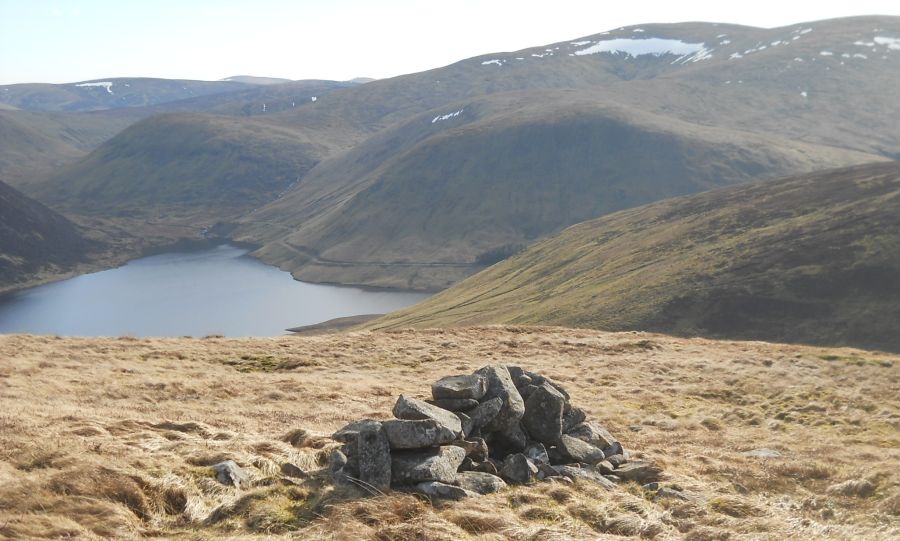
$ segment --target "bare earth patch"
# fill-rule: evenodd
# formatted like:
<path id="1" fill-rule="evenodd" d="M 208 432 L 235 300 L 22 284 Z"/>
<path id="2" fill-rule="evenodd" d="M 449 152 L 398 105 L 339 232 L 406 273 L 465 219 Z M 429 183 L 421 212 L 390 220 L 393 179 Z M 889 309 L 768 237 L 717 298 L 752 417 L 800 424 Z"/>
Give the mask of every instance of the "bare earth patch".
<path id="1" fill-rule="evenodd" d="M 900 534 L 900 358 L 881 353 L 772 344 L 685 339 L 642 333 L 610 333 L 556 328 L 484 327 L 461 329 L 359 333 L 266 339 L 112 339 L 0 336 L 0 538 L 99 538 L 472 539 L 592 539 L 625 536 L 662 539 L 892 539 Z M 609 492 L 585 482 L 571 487 L 550 482 L 459 502 L 435 505 L 406 493 L 365 499 L 333 488 L 319 472 L 333 443 L 326 437 L 348 421 L 364 417 L 384 418 L 399 393 L 426 398 L 430 382 L 444 375 L 469 372 L 490 363 L 517 364 L 560 381 L 589 416 L 603 422 L 637 457 L 656 461 L 664 470 L 662 486 L 680 491 L 687 499 L 661 497 L 632 484 Z M 252 479 L 239 489 L 218 483 L 211 465 L 227 459 L 236 461 Z M 308 478 L 287 477 L 281 469 L 288 462 L 310 473 Z"/>

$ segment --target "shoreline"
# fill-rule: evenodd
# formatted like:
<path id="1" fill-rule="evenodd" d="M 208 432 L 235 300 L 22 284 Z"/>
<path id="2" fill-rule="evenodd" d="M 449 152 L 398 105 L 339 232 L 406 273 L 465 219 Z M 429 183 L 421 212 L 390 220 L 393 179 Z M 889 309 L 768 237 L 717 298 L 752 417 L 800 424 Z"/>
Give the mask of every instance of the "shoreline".
<path id="1" fill-rule="evenodd" d="M 424 290 L 405 288 L 398 288 L 326 281 L 300 280 L 291 272 L 271 264 L 251 254 L 259 245 L 242 241 L 238 241 L 223 237 L 213 238 L 181 238 L 173 242 L 105 253 L 99 258 L 81 263 L 66 271 L 39 273 L 28 280 L 0 287 L 0 301 L 35 288 L 87 275 L 116 269 L 136 260 L 169 253 L 187 253 L 227 245 L 248 251 L 240 257 L 248 257 L 262 264 L 288 273 L 294 281 L 301 283 L 359 290 L 369 292 L 435 294 L 441 290 Z M 325 321 L 314 324 L 328 323 Z"/>

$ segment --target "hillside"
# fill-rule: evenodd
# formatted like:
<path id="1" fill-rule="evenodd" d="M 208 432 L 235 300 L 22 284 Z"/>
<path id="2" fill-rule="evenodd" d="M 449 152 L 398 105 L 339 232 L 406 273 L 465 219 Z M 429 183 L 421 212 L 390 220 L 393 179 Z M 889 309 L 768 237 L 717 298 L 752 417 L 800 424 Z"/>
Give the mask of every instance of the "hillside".
<path id="1" fill-rule="evenodd" d="M 848 18 L 769 30 L 702 23 L 630 27 L 543 47 L 468 59 L 446 67 L 336 91 L 309 105 L 268 118 L 267 122 L 328 131 L 332 123 L 364 135 L 356 147 L 322 161 L 283 198 L 242 219 L 236 237 L 264 246 L 253 254 L 304 279 L 428 289 L 439 289 L 473 272 L 478 256 L 507 245 L 526 244 L 580 220 L 651 201 L 751 179 L 762 179 L 889 158 L 900 152 L 900 117 L 891 94 L 882 90 L 900 79 L 900 59 L 884 36 L 900 35 L 899 18 Z"/>
<path id="2" fill-rule="evenodd" d="M 55 274 L 69 269 L 86 259 L 88 252 L 98 248 L 93 242 L 86 240 L 70 221 L 38 202 L 28 198 L 8 185 L 0 182 L 0 292 L 10 289 L 42 274 Z"/>
<path id="3" fill-rule="evenodd" d="M 227 81 L 201 81 L 146 78 L 109 78 L 109 79 L 62 84 L 31 83 L 0 86 L 0 103 L 23 110 L 34 111 L 64 111 L 68 112 L 104 110 L 152 105 L 206 95 L 231 92 L 252 87 L 248 83 Z"/>
<path id="4" fill-rule="evenodd" d="M 188 114 L 170 114 L 154 116 L 134 124 L 74 165 L 62 169 L 33 190 L 42 200 L 74 213 L 111 216 L 146 216 L 169 212 L 176 215 L 208 210 L 224 219 L 240 214 L 275 198 L 313 166 L 326 143 L 311 140 L 298 133 L 223 116 Z"/>
<path id="5" fill-rule="evenodd" d="M 877 156 L 697 125 L 605 104 L 586 92 L 534 92 L 498 94 L 426 113 L 365 142 L 311 171 L 296 188 L 279 200 L 242 220 L 248 224 L 236 232 L 237 239 L 265 245 L 254 255 L 292 271 L 300 279 L 422 289 L 441 289 L 473 272 L 479 256 L 507 245 L 524 245 L 579 221 L 668 197 L 692 193 L 732 183 L 873 160 Z"/>
<path id="6" fill-rule="evenodd" d="M 138 124 L 75 165 L 67 166 L 29 194 L 55 205 L 71 197 L 67 212 L 118 217 L 136 207 L 162 225 L 189 222 L 200 212 L 204 226 L 219 220 L 238 223 L 233 237 L 262 246 L 254 255 L 307 280 L 439 290 L 478 270 L 475 260 L 538 240 L 585 219 L 648 202 L 740 182 L 888 159 L 900 156 L 900 112 L 890 91 L 900 79 L 900 17 L 855 17 L 765 29 L 710 23 L 664 24 L 622 28 L 555 44 L 476 57 L 424 72 L 347 87 L 330 81 L 297 81 L 119 111 L 204 111 L 241 118 L 211 121 L 209 116 L 185 114 L 170 129 L 158 130 L 175 116 Z M 235 163 L 234 147 L 183 133 L 206 134 L 210 124 L 228 123 L 230 132 L 247 132 L 250 147 L 273 136 L 281 142 L 255 147 L 249 167 Z M 259 178 L 274 172 L 294 175 L 290 183 L 266 186 L 243 204 L 217 214 L 207 210 L 235 193 L 232 181 L 213 182 L 216 175 L 244 178 L 236 184 L 253 188 Z M 179 143 L 161 169 L 139 149 L 170 134 Z M 143 235 L 140 221 L 122 225 L 134 235 Z M 173 200 L 183 196 L 187 203 L 173 210 Z M 138 183 L 133 172 L 150 175 Z"/>
<path id="7" fill-rule="evenodd" d="M 16 110 L 0 110 L 0 178 L 21 190 L 28 191 L 31 185 L 45 178 L 57 169 L 73 163 L 129 125 L 143 117 L 136 109 L 127 110 L 80 113 L 36 112 Z"/>
<path id="8" fill-rule="evenodd" d="M 313 80 L 266 84 L 245 85 L 210 94 L 188 92 L 186 98 L 174 97 L 175 101 L 158 102 L 151 100 L 144 106 L 133 105 L 97 111 L 32 111 L 0 108 L 0 177 L 22 190 L 30 191 L 32 185 L 45 180 L 55 171 L 80 159 L 129 126 L 144 118 L 165 113 L 180 112 L 209 113 L 233 116 L 262 116 L 304 105 L 334 90 L 356 85 L 352 83 Z"/>
<path id="9" fill-rule="evenodd" d="M 13 539 L 101 538 L 378 540 L 393 539 L 591 540 L 600 539 L 892 539 L 898 537 L 898 404 L 891 397 L 898 386 L 898 357 L 864 351 L 676 338 L 658 335 L 547 328 L 497 327 L 256 339 L 101 339 L 0 336 L 3 417 L 0 421 L 0 536 Z M 659 497 L 631 482 L 608 491 L 588 482 L 534 484 L 464 501 L 436 504 L 396 491 L 376 498 L 344 488 L 335 490 L 327 479 L 327 455 L 337 444 L 325 437 L 355 418 L 386 416 L 398 395 L 423 396 L 436 377 L 472 371 L 490 362 L 519 365 L 559 381 L 588 416 L 600 420 L 636 458 L 653 461 L 663 468 L 662 487 L 679 491 L 684 499 Z M 218 483 L 210 466 L 228 458 L 237 462 L 250 478 L 240 490 Z M 285 462 L 304 469 L 309 476 L 294 477 L 281 473 Z"/>
<path id="10" fill-rule="evenodd" d="M 628 210 L 577 225 L 413 307 L 369 324 L 375 328 L 418 327 L 502 323 L 559 325 L 614 330 L 634 329 L 692 335 L 835 345 L 854 345 L 900 352 L 900 338 L 895 331 L 900 323 L 900 250 L 900 162 L 891 162 L 830 171 L 717 190 Z"/>

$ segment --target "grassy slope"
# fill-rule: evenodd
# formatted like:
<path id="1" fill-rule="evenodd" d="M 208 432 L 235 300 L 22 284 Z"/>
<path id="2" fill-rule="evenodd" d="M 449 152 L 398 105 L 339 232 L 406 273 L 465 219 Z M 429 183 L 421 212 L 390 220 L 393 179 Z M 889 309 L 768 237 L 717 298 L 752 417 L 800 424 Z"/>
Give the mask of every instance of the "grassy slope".
<path id="1" fill-rule="evenodd" d="M 284 198 L 243 219 L 238 238 L 265 245 L 256 255 L 305 279 L 433 289 L 445 286 L 471 273 L 474 256 L 501 244 L 531 241 L 582 219 L 657 199 L 751 178 L 766 178 L 868 161 L 900 154 L 900 115 L 885 89 L 900 77 L 900 57 L 882 46 L 867 59 L 841 57 L 862 50 L 854 41 L 871 40 L 873 27 L 887 34 L 900 32 L 898 17 L 841 19 L 768 30 L 705 24 L 645 25 L 640 35 L 629 27 L 583 41 L 654 36 L 715 45 L 712 59 L 681 65 L 667 58 L 608 55 L 569 56 L 587 47 L 570 42 L 465 60 L 447 67 L 334 92 L 318 102 L 268 121 L 309 125 L 327 131 L 331 119 L 380 130 L 353 149 L 324 161 Z M 619 111 L 620 138 L 599 118 L 609 108 Z M 729 61 L 730 54 L 782 40 L 780 44 Z M 431 125 L 432 118 L 462 109 L 462 115 Z M 506 62 L 501 66 L 481 64 L 494 58 Z M 821 57 L 821 50 L 834 50 L 836 57 Z"/>
<path id="2" fill-rule="evenodd" d="M 290 130 L 276 129 L 249 121 L 208 115 L 172 114 L 146 119 L 130 127 L 76 164 L 58 172 L 35 191 L 42 199 L 74 212 L 114 215 L 135 213 L 152 214 L 165 209 L 220 209 L 224 217 L 247 211 L 274 198 L 315 164 L 322 145 Z"/>
<path id="3" fill-rule="evenodd" d="M 616 330 L 638 329 L 702 335 L 839 345 L 846 344 L 899 351 L 900 299 L 900 164 L 894 162 L 832 171 L 719 190 L 637 208 L 576 225 L 426 301 L 374 323 L 373 327 L 438 326 L 499 322 L 555 324 Z"/>
<path id="4" fill-rule="evenodd" d="M 64 113 L 55 113 L 20 111 L 0 111 L 0 178 L 22 190 L 28 191 L 33 184 L 46 177 L 58 168 L 73 163 L 126 127 L 141 117 L 130 112 Z"/>
<path id="5" fill-rule="evenodd" d="M 255 254 L 267 261 L 291 270 L 302 279 L 427 289 L 443 288 L 477 269 L 473 264 L 478 254 L 506 244 L 524 244 L 586 219 L 664 198 L 747 180 L 874 160 L 877 156 L 700 126 L 612 106 L 586 92 L 567 91 L 501 94 L 461 103 L 446 110 L 464 110 L 458 117 L 431 123 L 443 109 L 424 114 L 313 170 L 293 192 L 245 219 L 237 238 L 266 245 Z"/>
<path id="6" fill-rule="evenodd" d="M 41 273 L 65 271 L 84 261 L 89 251 L 93 251 L 98 247 L 85 239 L 73 223 L 40 203 L 25 196 L 6 184 L 0 182 L 0 292 L 23 282 Z"/>
<path id="7" fill-rule="evenodd" d="M 77 339 L 18 336 L 0 336 L 0 407 L 0 536 L 14 538 L 329 539 L 512 540 L 663 539 L 890 539 L 898 536 L 898 403 L 887 398 L 897 389 L 900 358 L 865 351 L 673 338 L 647 334 L 511 327 L 257 339 Z M 589 416 L 606 425 L 635 456 L 659 462 L 664 471 L 663 486 L 679 486 L 690 500 L 653 500 L 635 484 L 607 492 L 590 485 L 538 484 L 463 502 L 435 506 L 401 493 L 367 499 L 323 485 L 322 458 L 333 443 L 320 437 L 359 417 L 386 418 L 398 394 L 424 396 L 429 382 L 445 375 L 468 372 L 488 362 L 519 364 L 560 381 Z M 253 479 L 242 491 L 217 484 L 209 466 L 225 458 L 237 461 Z M 834 494 L 828 488 L 848 480 L 867 480 L 875 489 L 867 498 Z M 285 479 L 278 471 L 286 460 L 314 473 L 309 481 Z M 762 446 L 779 451 L 781 458 L 759 459 L 742 454 Z M 282 440 L 293 435 L 296 447 Z"/>
<path id="8" fill-rule="evenodd" d="M 29 191 L 32 186 L 46 180 L 54 172 L 77 161 L 126 128 L 142 119 L 155 115 L 176 112 L 202 112 L 231 116 L 270 116 L 279 111 L 309 103 L 311 96 L 322 96 L 333 90 L 355 85 L 330 81 L 297 81 L 276 85 L 227 87 L 221 92 L 159 103 L 151 100 L 152 105 L 138 106 L 132 104 L 114 109 L 84 112 L 53 112 L 0 109 L 0 178 L 21 189 Z M 334 129 L 333 137 L 349 138 L 345 130 Z M 185 95 L 192 96 L 190 87 Z M 273 131 L 284 132 L 276 127 Z"/>

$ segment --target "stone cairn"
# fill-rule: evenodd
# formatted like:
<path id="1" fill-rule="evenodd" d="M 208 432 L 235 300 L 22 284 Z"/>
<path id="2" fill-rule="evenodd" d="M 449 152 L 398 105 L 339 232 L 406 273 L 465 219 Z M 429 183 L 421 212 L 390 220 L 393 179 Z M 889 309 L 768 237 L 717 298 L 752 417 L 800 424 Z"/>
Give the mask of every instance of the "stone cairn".
<path id="1" fill-rule="evenodd" d="M 334 434 L 333 438 L 344 445 L 332 452 L 330 470 L 337 483 L 354 484 L 376 494 L 391 489 L 416 491 L 432 498 L 456 500 L 497 491 L 510 484 L 527 484 L 542 480 L 590 480 L 610 489 L 618 481 L 634 481 L 642 484 L 656 481 L 660 472 L 653 464 L 629 460 L 629 454 L 605 428 L 587 419 L 584 411 L 570 404 L 568 393 L 558 384 L 541 375 L 513 366 L 485 366 L 472 374 L 443 377 L 432 385 L 432 400 L 424 401 L 400 395 L 393 409 L 394 420 L 360 420 L 351 423 Z"/>

